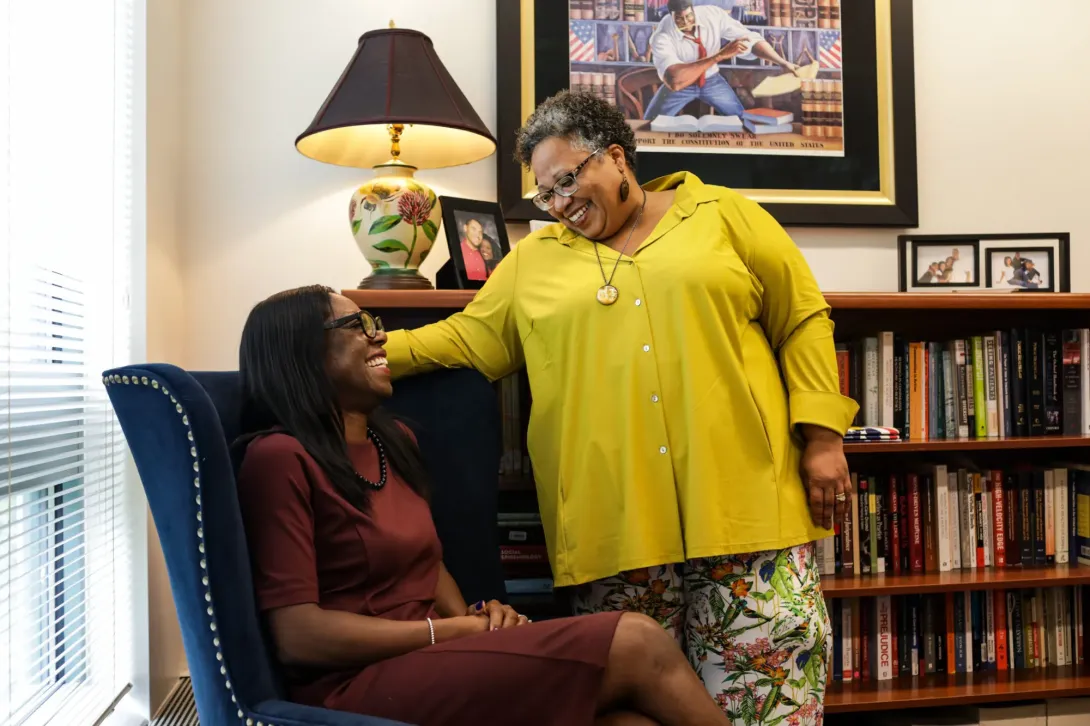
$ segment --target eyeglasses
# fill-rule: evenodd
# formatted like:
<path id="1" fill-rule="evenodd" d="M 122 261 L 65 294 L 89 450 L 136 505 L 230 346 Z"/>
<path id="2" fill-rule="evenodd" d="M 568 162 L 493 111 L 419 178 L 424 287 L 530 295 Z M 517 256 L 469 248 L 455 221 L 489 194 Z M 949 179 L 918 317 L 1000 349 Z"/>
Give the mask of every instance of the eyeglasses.
<path id="1" fill-rule="evenodd" d="M 602 150 L 600 148 L 595 150 L 570 172 L 560 177 L 550 190 L 539 193 L 532 198 L 534 205 L 543 211 L 550 211 L 554 194 L 567 198 L 576 193 L 579 187 L 576 177 L 590 160 Z"/>
<path id="2" fill-rule="evenodd" d="M 372 315 L 366 311 L 361 310 L 354 313 L 329 321 L 324 324 L 324 329 L 329 330 L 340 328 L 358 326 L 367 338 L 374 339 L 380 331 L 384 331 L 383 323 L 380 318 Z"/>

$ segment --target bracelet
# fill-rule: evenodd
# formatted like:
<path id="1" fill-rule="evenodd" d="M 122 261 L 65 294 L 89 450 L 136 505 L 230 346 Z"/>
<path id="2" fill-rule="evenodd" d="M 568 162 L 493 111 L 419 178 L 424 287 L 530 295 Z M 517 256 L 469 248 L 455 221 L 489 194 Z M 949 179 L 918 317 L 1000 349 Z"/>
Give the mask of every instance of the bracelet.
<path id="1" fill-rule="evenodd" d="M 428 618 L 426 618 L 428 624 L 430 637 L 430 645 L 436 645 L 436 641 L 434 625 L 432 620 L 429 616 Z"/>

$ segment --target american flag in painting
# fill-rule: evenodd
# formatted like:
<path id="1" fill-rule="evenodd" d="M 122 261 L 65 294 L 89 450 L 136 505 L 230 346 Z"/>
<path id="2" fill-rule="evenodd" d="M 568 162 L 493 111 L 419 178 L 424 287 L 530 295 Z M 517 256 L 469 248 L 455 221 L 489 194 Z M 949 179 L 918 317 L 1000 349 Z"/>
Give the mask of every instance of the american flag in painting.
<path id="1" fill-rule="evenodd" d="M 821 67 L 835 69 L 839 69 L 842 67 L 841 44 L 841 36 L 839 31 L 819 31 L 819 47 L 820 45 L 819 58 Z"/>
<path id="2" fill-rule="evenodd" d="M 592 62 L 594 58 L 594 47 L 595 27 L 592 22 L 571 21 L 569 29 L 569 54 L 571 62 Z"/>

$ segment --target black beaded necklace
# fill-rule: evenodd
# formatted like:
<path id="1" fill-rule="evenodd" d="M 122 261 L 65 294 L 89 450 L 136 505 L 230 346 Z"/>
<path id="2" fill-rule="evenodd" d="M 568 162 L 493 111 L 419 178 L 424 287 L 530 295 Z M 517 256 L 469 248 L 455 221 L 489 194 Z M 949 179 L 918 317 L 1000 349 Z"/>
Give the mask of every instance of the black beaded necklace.
<path id="1" fill-rule="evenodd" d="M 373 442 L 377 452 L 380 472 L 379 482 L 373 482 L 369 480 L 357 471 L 354 470 L 358 481 L 362 484 L 375 490 L 380 490 L 386 485 L 387 479 L 387 461 L 382 442 L 374 430 L 368 427 L 367 434 L 369 440 Z"/>

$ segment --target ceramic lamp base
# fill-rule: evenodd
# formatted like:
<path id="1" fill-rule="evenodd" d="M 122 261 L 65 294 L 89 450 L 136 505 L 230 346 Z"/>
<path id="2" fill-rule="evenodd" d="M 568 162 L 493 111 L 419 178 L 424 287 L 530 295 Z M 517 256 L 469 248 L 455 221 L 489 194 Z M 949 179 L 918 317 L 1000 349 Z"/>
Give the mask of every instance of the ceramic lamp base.
<path id="1" fill-rule="evenodd" d="M 378 269 L 360 281 L 357 289 L 399 290 L 411 290 L 434 289 L 432 283 L 425 277 L 415 270 L 401 269 Z"/>

